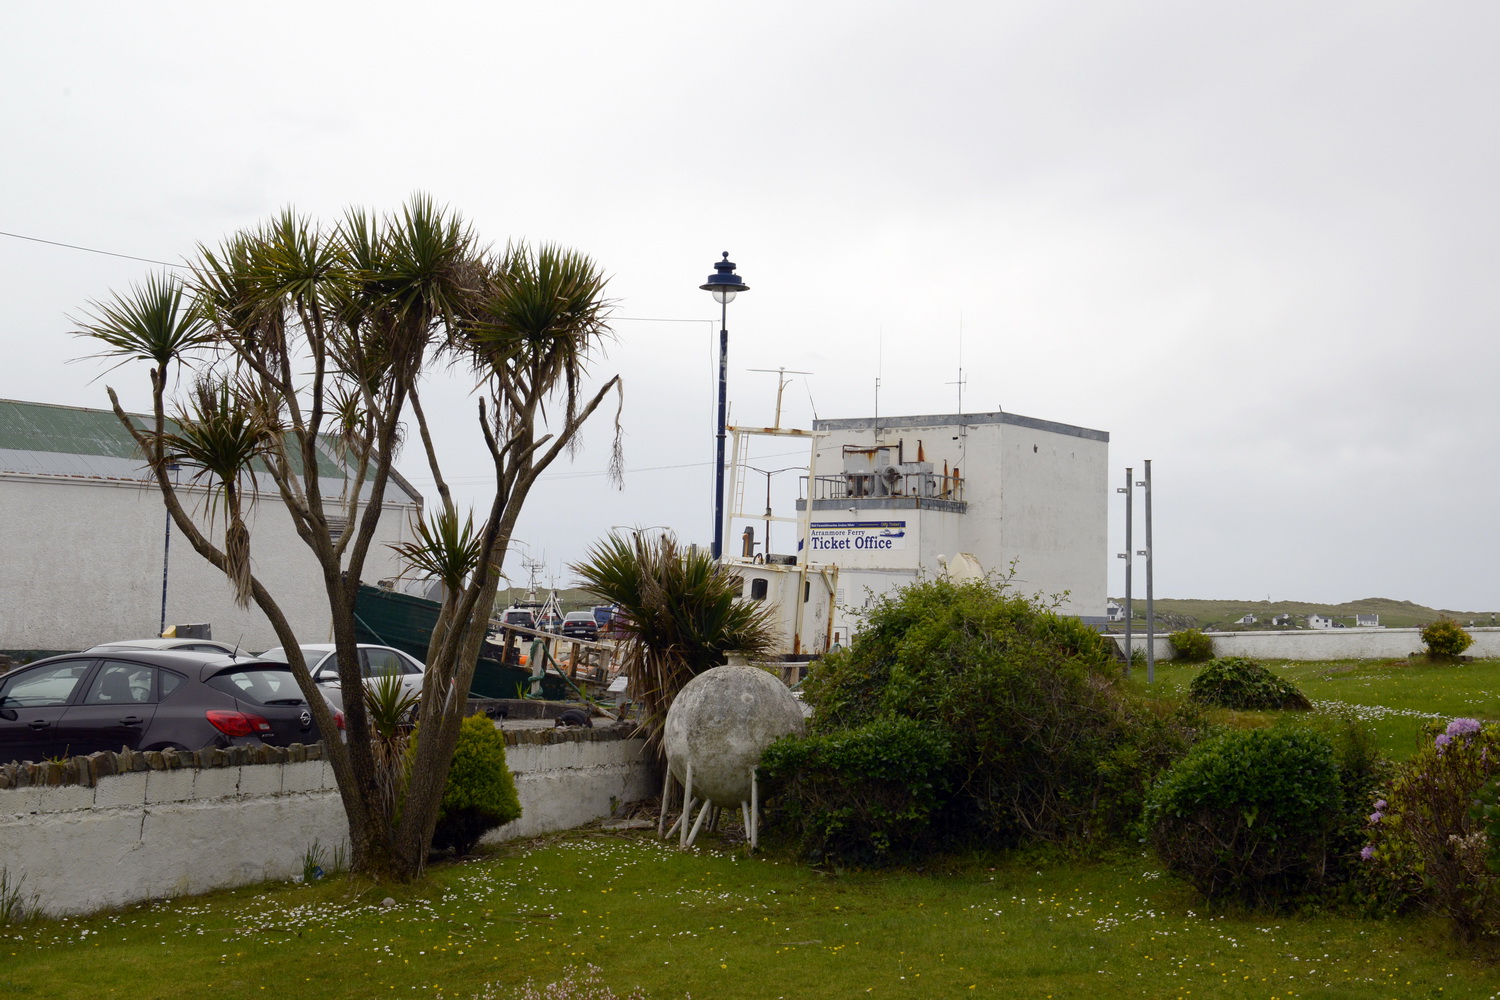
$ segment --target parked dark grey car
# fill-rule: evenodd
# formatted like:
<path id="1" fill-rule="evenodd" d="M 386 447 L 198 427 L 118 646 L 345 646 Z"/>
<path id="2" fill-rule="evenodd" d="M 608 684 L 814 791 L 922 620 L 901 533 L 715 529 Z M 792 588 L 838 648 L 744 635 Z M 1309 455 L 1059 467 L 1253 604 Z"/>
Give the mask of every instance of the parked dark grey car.
<path id="1" fill-rule="evenodd" d="M 100 750 L 225 747 L 230 745 L 312 743 L 320 738 L 315 722 L 288 666 L 251 657 L 234 658 L 212 653 L 143 650 L 69 654 L 49 658 L 0 675 L 0 762 L 43 759 L 96 752 Z"/>

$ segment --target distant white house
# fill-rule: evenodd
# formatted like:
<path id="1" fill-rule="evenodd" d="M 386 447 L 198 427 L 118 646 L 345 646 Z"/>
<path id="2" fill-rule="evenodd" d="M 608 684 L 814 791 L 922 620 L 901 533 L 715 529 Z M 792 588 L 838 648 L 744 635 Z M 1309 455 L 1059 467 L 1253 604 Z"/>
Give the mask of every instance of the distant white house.
<path id="1" fill-rule="evenodd" d="M 1356 614 L 1356 627 L 1380 627 L 1379 614 Z"/>
<path id="2" fill-rule="evenodd" d="M 1273 627 L 1292 627 L 1293 623 L 1291 614 L 1284 613 L 1271 618 L 1270 623 Z"/>
<path id="3" fill-rule="evenodd" d="M 1336 622 L 1330 617 L 1314 613 L 1308 615 L 1308 628 L 1326 629 L 1335 627 Z"/>
<path id="4" fill-rule="evenodd" d="M 1234 622 L 1234 624 L 1243 625 L 1251 625 L 1257 623 L 1257 617 L 1253 614 L 1245 614 Z"/>
<path id="5" fill-rule="evenodd" d="M 1120 621 L 1124 620 L 1124 610 L 1123 605 L 1111 600 L 1106 605 L 1106 619 L 1111 622 Z"/>

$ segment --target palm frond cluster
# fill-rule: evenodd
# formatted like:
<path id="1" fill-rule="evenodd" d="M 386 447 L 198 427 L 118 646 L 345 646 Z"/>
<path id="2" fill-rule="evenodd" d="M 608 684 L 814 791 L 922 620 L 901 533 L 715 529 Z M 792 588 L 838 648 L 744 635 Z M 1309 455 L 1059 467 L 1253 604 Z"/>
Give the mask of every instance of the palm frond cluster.
<path id="1" fill-rule="evenodd" d="M 642 706 L 642 724 L 651 747 L 659 747 L 666 714 L 675 695 L 697 674 L 726 662 L 729 652 L 743 652 L 753 657 L 768 654 L 775 640 L 773 614 L 765 605 L 740 601 L 742 579 L 700 548 L 682 549 L 670 533 L 651 535 L 639 531 L 629 540 L 613 532 L 590 549 L 585 560 L 570 567 L 587 589 L 617 607 L 617 621 L 626 638 L 621 670 L 630 676 L 632 695 Z"/>
<path id="2" fill-rule="evenodd" d="M 455 692 L 467 692 L 509 539 L 526 497 L 542 471 L 576 440 L 583 423 L 611 392 L 620 393 L 618 377 L 585 391 L 588 362 L 608 335 L 604 274 L 587 255 L 548 244 L 513 243 L 496 252 L 483 245 L 460 215 L 418 194 L 394 214 L 352 209 L 328 225 L 287 210 L 214 246 L 200 245 L 185 279 L 163 274 L 89 307 L 75 332 L 92 340 L 105 358 L 149 363 L 154 420 L 145 428 L 125 414 L 111 390 L 116 414 L 138 443 L 175 523 L 194 550 L 225 573 L 241 606 L 253 601 L 275 626 L 323 732 L 335 728 L 306 672 L 285 615 L 253 572 L 247 506 L 273 496 L 286 507 L 298 535 L 318 559 L 328 595 L 350 738 L 329 750 L 349 813 L 356 860 L 394 851 L 418 871 L 459 725 Z M 428 652 L 421 713 L 429 738 L 418 752 L 398 814 L 388 793 L 357 805 L 373 784 L 372 723 L 363 700 L 353 621 L 354 594 L 376 537 L 394 461 L 413 425 L 438 493 L 431 515 L 398 550 L 412 572 L 441 579 L 447 595 Z M 421 402 L 425 381 L 439 366 L 471 372 L 480 432 L 492 458 L 495 493 L 487 511 L 464 514 L 455 507 Z M 175 467 L 225 509 L 222 531 L 198 523 L 182 506 Z M 167 392 L 186 373 L 186 390 L 170 400 Z"/>

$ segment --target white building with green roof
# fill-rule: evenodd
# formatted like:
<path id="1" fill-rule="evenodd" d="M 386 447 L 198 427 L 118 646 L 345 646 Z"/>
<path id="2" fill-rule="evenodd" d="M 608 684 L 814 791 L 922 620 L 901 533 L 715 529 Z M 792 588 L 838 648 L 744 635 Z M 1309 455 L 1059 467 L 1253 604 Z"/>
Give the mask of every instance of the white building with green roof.
<path id="1" fill-rule="evenodd" d="M 134 441 L 111 411 L 0 399 L 0 545 L 4 568 L 0 575 L 0 652 L 73 651 L 103 642 L 155 636 L 161 625 L 165 593 L 166 624 L 209 624 L 214 638 L 256 651 L 281 644 L 259 610 L 236 608 L 227 578 L 199 556 L 167 521 L 166 508 Z M 319 566 L 295 529 L 267 476 L 261 486 L 268 492 L 247 513 L 254 571 L 276 597 L 302 642 L 328 641 L 330 635 L 326 595 Z M 371 548 L 364 575 L 372 582 L 401 572 L 390 545 L 411 540 L 411 521 L 421 513 L 421 497 L 408 482 L 393 472 L 375 544 Z M 345 468 L 333 450 L 324 448 L 318 472 L 324 495 L 337 497 L 345 490 Z M 213 512 L 207 487 L 185 486 L 185 501 L 207 532 Z M 191 481 L 190 469 L 180 472 L 184 485 Z"/>

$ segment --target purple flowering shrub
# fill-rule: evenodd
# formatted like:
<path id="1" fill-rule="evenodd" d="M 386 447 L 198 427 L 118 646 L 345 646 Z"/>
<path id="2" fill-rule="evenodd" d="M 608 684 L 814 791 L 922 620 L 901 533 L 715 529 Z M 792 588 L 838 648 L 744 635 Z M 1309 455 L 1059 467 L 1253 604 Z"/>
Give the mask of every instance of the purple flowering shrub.
<path id="1" fill-rule="evenodd" d="M 1489 867 L 1490 847 L 1484 818 L 1471 809 L 1479 793 L 1500 770 L 1500 727 L 1461 717 L 1444 726 L 1432 722 L 1423 729 L 1421 749 L 1399 767 L 1385 795 L 1376 801 L 1368 818 L 1368 843 L 1360 854 L 1378 879 L 1430 911 L 1448 918 L 1456 936 L 1465 941 L 1500 935 L 1500 877 Z"/>

